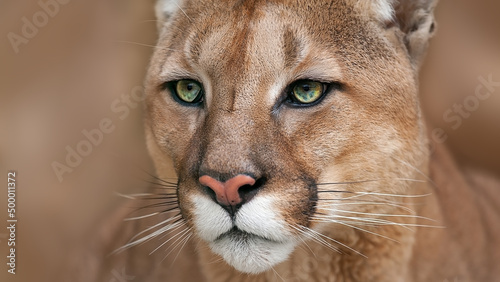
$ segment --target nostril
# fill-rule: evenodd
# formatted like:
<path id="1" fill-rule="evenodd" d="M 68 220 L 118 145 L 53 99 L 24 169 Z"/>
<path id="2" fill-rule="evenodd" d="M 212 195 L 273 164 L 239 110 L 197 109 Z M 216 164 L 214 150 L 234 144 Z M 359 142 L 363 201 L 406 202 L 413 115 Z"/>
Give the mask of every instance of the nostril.
<path id="1" fill-rule="evenodd" d="M 214 190 L 213 190 L 209 187 L 205 185 L 203 185 L 203 190 L 215 201 L 217 201 L 217 195 Z"/>
<path id="2" fill-rule="evenodd" d="M 223 205 L 228 205 L 227 192 L 226 183 L 223 183 L 207 175 L 204 175 L 199 178 L 200 185 L 201 184 L 205 187 L 209 188 L 209 192 L 211 190 L 210 194 L 215 194 L 215 199 L 216 197 L 217 202 Z"/>
<path id="3" fill-rule="evenodd" d="M 242 200 L 242 204 L 247 202 L 251 200 L 264 185 L 266 181 L 267 180 L 263 177 L 257 180 L 253 185 L 245 185 L 241 187 L 238 191 L 239 195 Z"/>

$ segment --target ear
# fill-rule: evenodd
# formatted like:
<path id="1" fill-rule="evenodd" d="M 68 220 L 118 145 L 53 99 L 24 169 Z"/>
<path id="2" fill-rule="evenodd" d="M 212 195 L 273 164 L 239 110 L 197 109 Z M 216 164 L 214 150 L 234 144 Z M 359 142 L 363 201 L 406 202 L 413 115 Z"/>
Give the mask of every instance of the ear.
<path id="1" fill-rule="evenodd" d="M 161 33 L 166 23 L 168 23 L 169 19 L 171 18 L 173 14 L 179 10 L 182 4 L 182 0 L 157 0 L 157 2 L 155 8 L 155 12 L 157 20 L 157 26 L 159 33 Z"/>
<path id="2" fill-rule="evenodd" d="M 435 25 L 433 12 L 438 0 L 359 0 L 357 1 L 368 2 L 371 4 L 370 10 L 374 12 L 372 13 L 381 23 L 387 27 L 396 27 L 402 32 L 403 40 L 413 64 L 418 66 L 422 60 L 427 50 L 429 40 L 435 32 Z M 364 4 L 366 9 L 366 4 Z"/>
<path id="3" fill-rule="evenodd" d="M 395 5 L 395 15 L 394 22 L 404 34 L 404 41 L 411 59 L 415 65 L 420 65 L 421 62 L 426 52 L 429 42 L 435 31 L 434 10 L 438 0 L 399 0 Z"/>

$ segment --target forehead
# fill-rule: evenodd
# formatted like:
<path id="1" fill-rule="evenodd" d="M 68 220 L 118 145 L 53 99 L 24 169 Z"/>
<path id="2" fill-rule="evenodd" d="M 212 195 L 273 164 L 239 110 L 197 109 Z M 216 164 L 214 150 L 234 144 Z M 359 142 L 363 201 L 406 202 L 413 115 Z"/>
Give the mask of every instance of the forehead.
<path id="1" fill-rule="evenodd" d="M 240 96 L 253 96 L 259 92 L 282 89 L 296 79 L 310 79 L 328 82 L 342 82 L 359 92 L 373 92 L 373 73 L 377 73 L 378 86 L 382 86 L 394 76 L 379 72 L 390 63 L 395 69 L 395 50 L 383 36 L 381 29 L 355 5 L 349 0 L 317 1 L 199 1 L 186 1 L 169 22 L 159 41 L 160 50 L 155 56 L 155 63 L 150 73 L 159 81 L 171 81 L 188 78 L 200 80 L 207 89 L 217 89 L 218 95 L 238 95 L 238 91 L 243 91 Z M 268 96 L 270 104 L 278 93 L 273 94 Z M 243 84 L 245 88 L 235 89 Z"/>
<path id="2" fill-rule="evenodd" d="M 237 68 L 242 67 L 244 62 L 248 65 L 259 66 L 270 66 L 278 64 L 289 66 L 306 55 L 308 49 L 322 49 L 330 53 L 335 52 L 339 56 L 349 60 L 367 58 L 359 53 L 367 53 L 372 58 L 380 54 L 381 40 L 373 35 L 377 32 L 370 32 L 368 22 L 364 23 L 365 19 L 356 13 L 354 6 L 347 1 L 339 0 L 335 1 L 188 1 L 172 20 L 168 38 L 165 42 L 173 50 L 182 50 L 182 55 L 190 65 L 206 66 L 211 65 L 215 69 L 233 70 L 237 74 Z"/>

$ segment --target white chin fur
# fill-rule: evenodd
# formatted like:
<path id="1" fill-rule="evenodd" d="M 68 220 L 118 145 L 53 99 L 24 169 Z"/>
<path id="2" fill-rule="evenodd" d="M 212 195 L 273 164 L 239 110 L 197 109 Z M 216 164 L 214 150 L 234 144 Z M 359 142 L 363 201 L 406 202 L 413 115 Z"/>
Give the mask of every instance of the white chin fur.
<path id="1" fill-rule="evenodd" d="M 234 267 L 238 271 L 251 274 L 257 274 L 268 270 L 273 266 L 286 260 L 294 248 L 294 244 L 292 242 L 280 243 L 266 240 L 254 235 L 250 235 L 242 240 L 241 237 L 229 235 L 209 244 L 213 252 L 222 256 L 227 263 Z"/>
<path id="2" fill-rule="evenodd" d="M 191 198 L 194 205 L 194 224 L 197 235 L 202 239 L 208 242 L 210 247 L 213 252 L 223 257 L 225 261 L 239 271 L 246 273 L 256 274 L 268 270 L 273 266 L 286 260 L 295 247 L 296 243 L 292 234 L 287 228 L 287 224 L 281 217 L 279 211 L 275 209 L 277 198 L 258 195 L 246 204 L 241 207 L 237 214 L 234 223 L 226 211 L 212 200 L 205 196 L 197 195 Z M 241 232 L 237 234 L 227 234 L 234 226 L 245 233 Z"/>
<path id="3" fill-rule="evenodd" d="M 233 226 L 232 220 L 226 210 L 207 197 L 201 196 L 196 196 L 191 199 L 194 204 L 194 223 L 198 236 L 202 239 L 208 242 L 214 241 L 222 234 L 231 230 Z"/>

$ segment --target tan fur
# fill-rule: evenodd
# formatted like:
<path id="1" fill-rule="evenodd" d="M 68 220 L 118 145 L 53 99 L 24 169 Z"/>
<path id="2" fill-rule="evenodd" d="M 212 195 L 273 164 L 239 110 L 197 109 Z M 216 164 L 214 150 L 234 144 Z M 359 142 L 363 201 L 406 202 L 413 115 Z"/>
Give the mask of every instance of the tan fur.
<path id="1" fill-rule="evenodd" d="M 445 149 L 436 143 L 430 155 L 425 126 L 418 100 L 418 68 L 433 30 L 432 1 L 399 1 L 392 21 L 377 17 L 372 5 L 361 5 L 355 0 L 318 1 L 186 1 L 176 13 L 164 16 L 165 23 L 147 76 L 146 125 L 148 147 L 161 179 L 179 177 L 178 196 L 183 219 L 186 225 L 194 230 L 193 238 L 179 254 L 173 267 L 162 261 L 162 255 L 147 256 L 147 252 L 159 244 L 156 240 L 118 255 L 130 258 L 128 270 L 145 281 L 209 281 L 373 281 L 494 281 L 500 277 L 494 262 L 499 262 L 498 209 L 498 189 L 475 188 L 496 185 L 462 175 Z M 259 275 L 242 274 L 214 254 L 203 240 L 197 239 L 191 195 L 204 195 L 197 180 L 201 172 L 215 173 L 221 177 L 247 172 L 270 179 L 258 194 L 278 197 L 275 204 L 288 225 L 303 225 L 337 241 L 338 253 L 306 237 L 286 261 Z M 330 93 L 318 106 L 300 109 L 275 105 L 284 88 L 298 78 L 340 82 L 343 88 Z M 318 222 L 317 217 L 330 211 L 332 202 L 348 201 L 354 194 L 321 192 L 329 189 L 356 192 L 359 200 L 368 203 L 339 206 L 345 215 L 364 215 L 370 218 L 389 219 L 395 224 L 375 226 Z M 206 92 L 204 108 L 187 107 L 176 103 L 162 86 L 165 82 L 187 78 L 202 82 Z M 353 182 L 345 185 L 316 185 L 317 192 L 306 188 L 312 183 Z M 143 231 L 147 223 L 140 222 L 134 232 Z M 409 208 L 417 217 L 405 217 Z M 372 191 L 383 195 L 362 195 Z M 309 201 L 317 195 L 318 201 Z"/>

